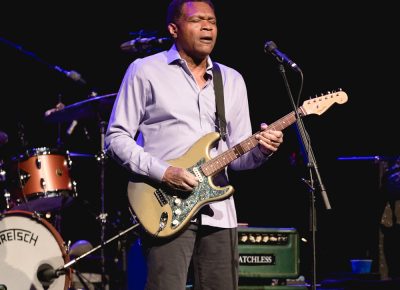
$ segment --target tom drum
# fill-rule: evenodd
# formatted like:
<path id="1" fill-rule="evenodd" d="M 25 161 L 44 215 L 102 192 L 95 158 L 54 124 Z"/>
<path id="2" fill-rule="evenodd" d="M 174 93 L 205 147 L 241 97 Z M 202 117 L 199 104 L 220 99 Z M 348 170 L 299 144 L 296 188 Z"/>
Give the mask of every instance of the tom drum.
<path id="1" fill-rule="evenodd" d="M 76 195 L 76 183 L 71 179 L 70 171 L 72 162 L 68 152 L 57 149 L 52 149 L 45 147 L 41 147 L 28 150 L 24 153 L 16 157 L 12 158 L 9 172 L 7 176 L 8 182 L 8 186 L 11 196 L 12 204 L 11 209 L 31 211 L 53 211 L 58 210 L 69 204 Z"/>

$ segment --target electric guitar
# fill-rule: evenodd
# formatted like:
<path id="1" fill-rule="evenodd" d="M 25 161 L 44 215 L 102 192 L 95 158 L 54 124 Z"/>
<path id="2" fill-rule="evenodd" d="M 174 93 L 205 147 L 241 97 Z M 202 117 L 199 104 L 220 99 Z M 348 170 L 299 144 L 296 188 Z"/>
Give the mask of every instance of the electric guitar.
<path id="1" fill-rule="evenodd" d="M 204 206 L 210 203 L 228 198 L 235 191 L 231 185 L 220 187 L 213 184 L 213 176 L 219 172 L 237 158 L 254 148 L 258 143 L 255 137 L 259 131 L 228 150 L 211 159 L 209 152 L 215 142 L 219 140 L 220 134 L 215 131 L 207 134 L 194 143 L 183 156 L 167 162 L 172 166 L 185 168 L 197 177 L 199 184 L 190 192 L 174 190 L 157 182 L 153 181 L 146 177 L 142 177 L 129 181 L 127 190 L 130 207 L 139 222 L 147 232 L 157 237 L 170 237 L 176 235 L 187 226 L 195 214 Z M 348 101 L 348 95 L 342 90 L 307 100 L 297 109 L 300 117 L 312 114 L 321 115 L 335 103 L 342 104 Z M 296 121 L 296 115 L 293 111 L 268 126 L 270 130 L 283 130 Z"/>

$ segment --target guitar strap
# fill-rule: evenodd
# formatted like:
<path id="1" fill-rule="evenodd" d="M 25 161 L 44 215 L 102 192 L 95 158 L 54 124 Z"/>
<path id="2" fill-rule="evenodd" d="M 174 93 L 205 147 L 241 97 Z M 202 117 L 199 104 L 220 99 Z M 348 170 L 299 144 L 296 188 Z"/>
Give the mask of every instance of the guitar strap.
<path id="1" fill-rule="evenodd" d="M 213 62 L 213 78 L 215 94 L 216 104 L 218 125 L 219 131 L 221 137 L 225 142 L 226 138 L 226 121 L 225 117 L 224 100 L 223 88 L 221 71 L 220 68 L 217 63 Z"/>

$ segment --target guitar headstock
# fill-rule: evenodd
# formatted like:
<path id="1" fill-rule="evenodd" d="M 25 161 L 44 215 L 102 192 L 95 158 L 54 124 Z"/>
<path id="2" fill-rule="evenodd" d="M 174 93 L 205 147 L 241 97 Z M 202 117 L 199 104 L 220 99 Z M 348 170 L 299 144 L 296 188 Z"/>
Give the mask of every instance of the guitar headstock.
<path id="1" fill-rule="evenodd" d="M 340 90 L 336 92 L 330 92 L 327 94 L 314 98 L 304 101 L 301 108 L 304 114 L 304 115 L 315 114 L 321 115 L 323 113 L 328 109 L 335 103 L 342 104 L 348 101 L 348 97 L 347 95 L 344 91 Z"/>

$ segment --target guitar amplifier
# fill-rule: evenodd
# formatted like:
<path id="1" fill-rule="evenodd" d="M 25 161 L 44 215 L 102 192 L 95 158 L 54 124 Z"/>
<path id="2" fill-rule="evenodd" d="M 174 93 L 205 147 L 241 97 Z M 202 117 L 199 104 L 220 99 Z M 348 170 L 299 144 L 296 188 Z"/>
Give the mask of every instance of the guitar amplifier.
<path id="1" fill-rule="evenodd" d="M 300 264 L 299 251 L 299 239 L 297 230 L 293 228 L 275 228 L 253 227 L 246 227 L 240 226 L 238 229 L 239 253 L 239 280 L 246 280 L 255 278 L 260 279 L 268 278 L 272 279 L 289 278 L 295 278 L 299 277 L 299 268 Z"/>

